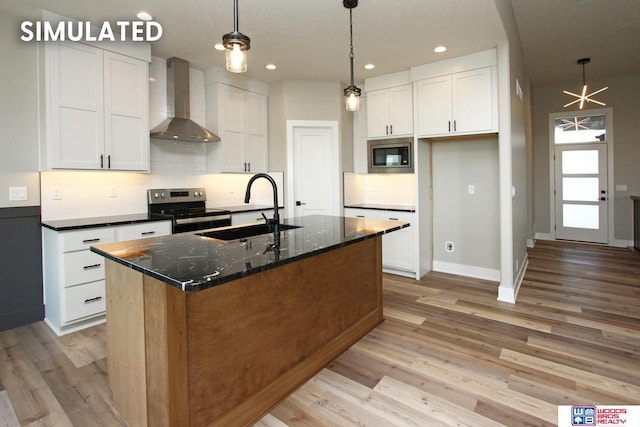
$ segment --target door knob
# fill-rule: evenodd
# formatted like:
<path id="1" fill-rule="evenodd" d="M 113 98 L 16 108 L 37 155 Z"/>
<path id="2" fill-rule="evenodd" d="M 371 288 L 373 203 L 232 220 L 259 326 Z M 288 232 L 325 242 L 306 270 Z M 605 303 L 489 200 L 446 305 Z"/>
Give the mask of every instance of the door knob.
<path id="1" fill-rule="evenodd" d="M 296 201 L 296 206 L 306 205 L 306 203 L 300 201 Z"/>

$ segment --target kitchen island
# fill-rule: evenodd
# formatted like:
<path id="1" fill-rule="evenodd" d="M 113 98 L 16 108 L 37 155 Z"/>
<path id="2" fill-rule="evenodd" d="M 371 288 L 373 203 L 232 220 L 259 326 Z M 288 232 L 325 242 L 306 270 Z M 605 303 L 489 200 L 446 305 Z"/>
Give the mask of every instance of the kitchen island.
<path id="1" fill-rule="evenodd" d="M 286 225 L 298 227 L 282 231 L 279 248 L 271 248 L 275 236 L 267 234 L 227 242 L 191 233 L 93 246 L 91 250 L 107 258 L 107 325 L 109 382 L 113 395 L 113 409 L 128 426 L 168 426 L 249 425 L 258 420 L 273 407 L 383 320 L 382 301 L 381 235 L 410 225 L 400 222 L 326 216 L 307 216 L 283 221 Z"/>

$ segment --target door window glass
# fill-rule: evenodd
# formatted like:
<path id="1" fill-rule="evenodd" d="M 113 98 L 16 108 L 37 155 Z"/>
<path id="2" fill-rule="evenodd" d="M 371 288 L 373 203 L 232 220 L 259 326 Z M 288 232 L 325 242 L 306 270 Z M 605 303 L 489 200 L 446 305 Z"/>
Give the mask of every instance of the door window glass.
<path id="1" fill-rule="evenodd" d="M 554 121 L 555 144 L 568 144 L 577 143 L 600 142 L 606 141 L 605 118 L 604 114 L 596 115 L 572 116 L 567 117 L 557 118 Z"/>

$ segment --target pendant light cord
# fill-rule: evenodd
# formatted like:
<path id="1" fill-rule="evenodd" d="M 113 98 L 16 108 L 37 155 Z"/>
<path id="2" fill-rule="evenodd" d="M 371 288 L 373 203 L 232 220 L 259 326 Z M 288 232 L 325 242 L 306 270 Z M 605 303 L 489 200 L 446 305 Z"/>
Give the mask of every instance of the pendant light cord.
<path id="1" fill-rule="evenodd" d="M 350 63 L 351 87 L 355 86 L 354 85 L 354 67 L 353 62 L 354 58 L 353 47 L 353 34 L 352 13 L 352 8 L 349 9 L 350 27 L 350 54 L 349 52 Z"/>
<path id="2" fill-rule="evenodd" d="M 239 25 L 238 10 L 238 0 L 234 0 L 234 4 L 233 2 L 234 8 L 234 32 L 238 32 Z"/>

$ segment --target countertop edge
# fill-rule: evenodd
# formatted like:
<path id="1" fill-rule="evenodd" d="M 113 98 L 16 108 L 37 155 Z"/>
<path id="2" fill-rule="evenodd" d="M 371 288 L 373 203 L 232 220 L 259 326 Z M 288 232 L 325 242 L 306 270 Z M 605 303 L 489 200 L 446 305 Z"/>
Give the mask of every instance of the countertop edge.
<path id="1" fill-rule="evenodd" d="M 391 205 L 374 205 L 358 204 L 353 205 L 344 205 L 343 208 L 361 209 L 374 210 L 387 211 L 408 212 L 415 213 L 415 207 L 405 207 L 399 206 L 395 207 Z"/>
<path id="2" fill-rule="evenodd" d="M 106 220 L 100 219 L 99 222 L 82 224 L 72 225 L 56 226 L 55 223 L 59 221 L 69 221 L 67 220 L 60 220 L 42 221 L 40 226 L 56 231 L 65 231 L 85 229 L 105 227 L 152 222 L 163 221 L 172 221 L 171 215 L 166 217 L 151 217 L 136 219 L 122 219 Z M 91 218 L 87 218 L 89 221 Z"/>

